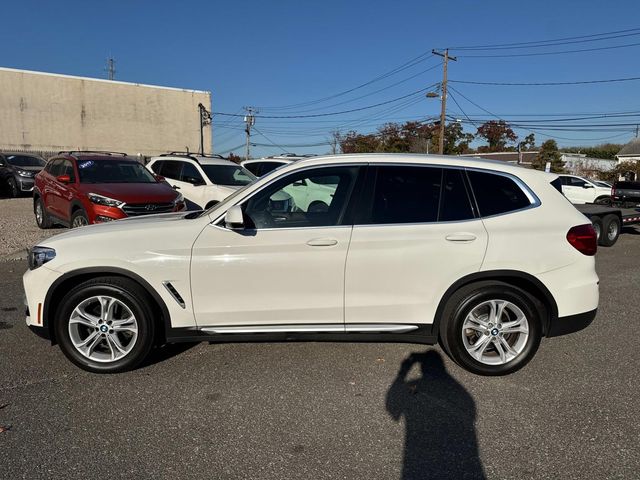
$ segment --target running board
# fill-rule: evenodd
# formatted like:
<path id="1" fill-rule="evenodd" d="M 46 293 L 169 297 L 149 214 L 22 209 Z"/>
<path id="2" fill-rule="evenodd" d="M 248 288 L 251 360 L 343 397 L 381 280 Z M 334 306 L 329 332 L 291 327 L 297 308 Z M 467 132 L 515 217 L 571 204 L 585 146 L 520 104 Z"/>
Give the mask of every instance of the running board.
<path id="1" fill-rule="evenodd" d="M 241 326 L 202 327 L 200 331 L 215 334 L 243 334 L 266 333 L 373 333 L 406 333 L 418 329 L 418 325 L 396 324 L 328 324 L 297 325 L 294 324 L 290 325 Z"/>

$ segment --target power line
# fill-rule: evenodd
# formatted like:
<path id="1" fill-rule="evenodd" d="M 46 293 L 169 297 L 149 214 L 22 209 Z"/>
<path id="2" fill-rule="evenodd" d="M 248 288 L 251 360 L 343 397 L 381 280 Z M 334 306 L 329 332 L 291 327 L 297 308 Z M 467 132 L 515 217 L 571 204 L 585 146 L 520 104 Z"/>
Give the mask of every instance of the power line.
<path id="1" fill-rule="evenodd" d="M 552 55 L 572 53 L 587 52 L 606 50 L 631 47 L 640 45 L 640 41 L 636 43 L 634 43 L 619 45 L 585 49 L 579 49 L 558 51 L 531 53 L 513 54 L 492 54 L 470 55 L 463 54 L 457 56 L 461 58 L 496 58 L 519 57 L 541 56 L 548 55 Z"/>
<path id="2" fill-rule="evenodd" d="M 429 88 L 423 88 L 406 95 L 372 105 L 343 111 L 303 115 L 284 115 L 280 116 L 266 115 L 254 115 L 255 118 L 280 119 L 291 118 L 312 118 L 330 116 L 345 114 L 369 109 L 399 101 L 424 92 Z M 214 114 L 223 116 L 236 117 L 243 116 L 240 114 L 234 114 L 223 112 L 213 112 Z"/>
<path id="3" fill-rule="evenodd" d="M 280 149 L 281 150 L 286 153 L 286 149 L 283 148 L 279 145 L 274 142 L 268 137 L 263 133 L 261 131 L 254 127 L 254 130 L 263 137 L 270 143 L 275 147 Z"/>
<path id="4" fill-rule="evenodd" d="M 366 82 L 344 91 L 331 95 L 314 100 L 290 105 L 272 107 L 266 106 L 259 107 L 263 110 L 284 110 L 312 105 L 336 98 L 347 94 L 362 88 L 389 77 L 414 66 L 424 61 L 433 56 L 430 52 L 423 52 L 423 53 L 399 66 Z"/>
<path id="5" fill-rule="evenodd" d="M 507 86 L 553 86 L 570 85 L 591 84 L 612 83 L 619 82 L 636 81 L 640 80 L 640 77 L 628 77 L 626 78 L 608 79 L 600 80 L 578 81 L 556 82 L 488 82 L 478 81 L 456 80 L 449 80 L 449 82 L 454 83 L 482 85 Z"/>
<path id="6" fill-rule="evenodd" d="M 605 40 L 613 38 L 617 38 L 638 35 L 640 28 L 629 29 L 603 33 L 553 39 L 513 43 L 495 44 L 472 46 L 468 46 L 448 47 L 452 50 L 483 50 L 504 49 L 527 48 L 558 45 L 588 42 Z M 635 33 L 627 33 L 629 32 L 637 32 Z"/>

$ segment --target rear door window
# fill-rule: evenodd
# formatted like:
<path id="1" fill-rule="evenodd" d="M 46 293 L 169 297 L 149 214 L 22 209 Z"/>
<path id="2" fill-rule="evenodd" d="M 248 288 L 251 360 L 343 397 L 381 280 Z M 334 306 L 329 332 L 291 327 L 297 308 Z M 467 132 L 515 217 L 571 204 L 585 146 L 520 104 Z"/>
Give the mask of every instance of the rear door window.
<path id="1" fill-rule="evenodd" d="M 161 170 L 162 172 L 162 168 L 165 162 L 161 160 L 153 163 L 150 167 L 153 172 L 159 175 L 162 175 Z"/>
<path id="2" fill-rule="evenodd" d="M 388 224 L 436 222 L 438 217 L 440 194 L 442 182 L 442 169 L 437 167 L 404 166 L 381 166 L 376 168 L 375 181 L 371 210 L 364 224 Z"/>
<path id="3" fill-rule="evenodd" d="M 530 206 L 532 202 L 522 189 L 511 177 L 495 173 L 484 172 L 469 170 L 468 175 L 474 196 L 477 203 L 480 215 L 484 217 L 510 212 L 522 209 Z"/>
<path id="4" fill-rule="evenodd" d="M 461 221 L 474 218 L 474 213 L 464 177 L 464 171 L 456 169 L 444 169 L 442 191 L 438 221 Z"/>
<path id="5" fill-rule="evenodd" d="M 180 180 L 184 182 L 190 183 L 196 185 L 201 185 L 205 183 L 202 176 L 196 167 L 192 164 L 187 162 L 183 162 L 183 167 L 180 176 Z"/>

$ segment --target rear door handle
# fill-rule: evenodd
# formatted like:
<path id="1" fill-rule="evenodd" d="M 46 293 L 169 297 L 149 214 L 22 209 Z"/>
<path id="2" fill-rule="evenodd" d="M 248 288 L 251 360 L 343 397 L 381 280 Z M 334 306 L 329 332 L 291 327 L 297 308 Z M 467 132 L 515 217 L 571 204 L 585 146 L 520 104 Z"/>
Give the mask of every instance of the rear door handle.
<path id="1" fill-rule="evenodd" d="M 445 238 L 447 241 L 459 243 L 466 243 L 474 241 L 477 237 L 475 235 L 468 233 L 454 233 L 456 234 L 451 234 L 446 236 Z"/>
<path id="2" fill-rule="evenodd" d="M 339 242 L 335 239 L 327 238 L 318 238 L 316 239 L 308 240 L 307 245 L 312 246 L 333 246 L 337 244 Z"/>

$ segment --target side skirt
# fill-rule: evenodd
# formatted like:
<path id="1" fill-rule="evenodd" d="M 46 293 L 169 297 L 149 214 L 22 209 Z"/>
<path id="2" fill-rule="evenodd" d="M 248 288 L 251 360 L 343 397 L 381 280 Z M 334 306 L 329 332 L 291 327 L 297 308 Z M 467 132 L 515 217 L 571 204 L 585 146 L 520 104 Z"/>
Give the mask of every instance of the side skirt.
<path id="1" fill-rule="evenodd" d="M 167 332 L 167 343 L 194 342 L 206 341 L 210 343 L 248 343 L 301 342 L 350 342 L 391 343 L 407 343 L 433 345 L 437 343 L 437 335 L 433 333 L 431 325 L 424 325 L 405 333 L 390 332 L 299 332 L 285 331 L 254 333 L 215 333 L 196 328 L 173 328 Z"/>

